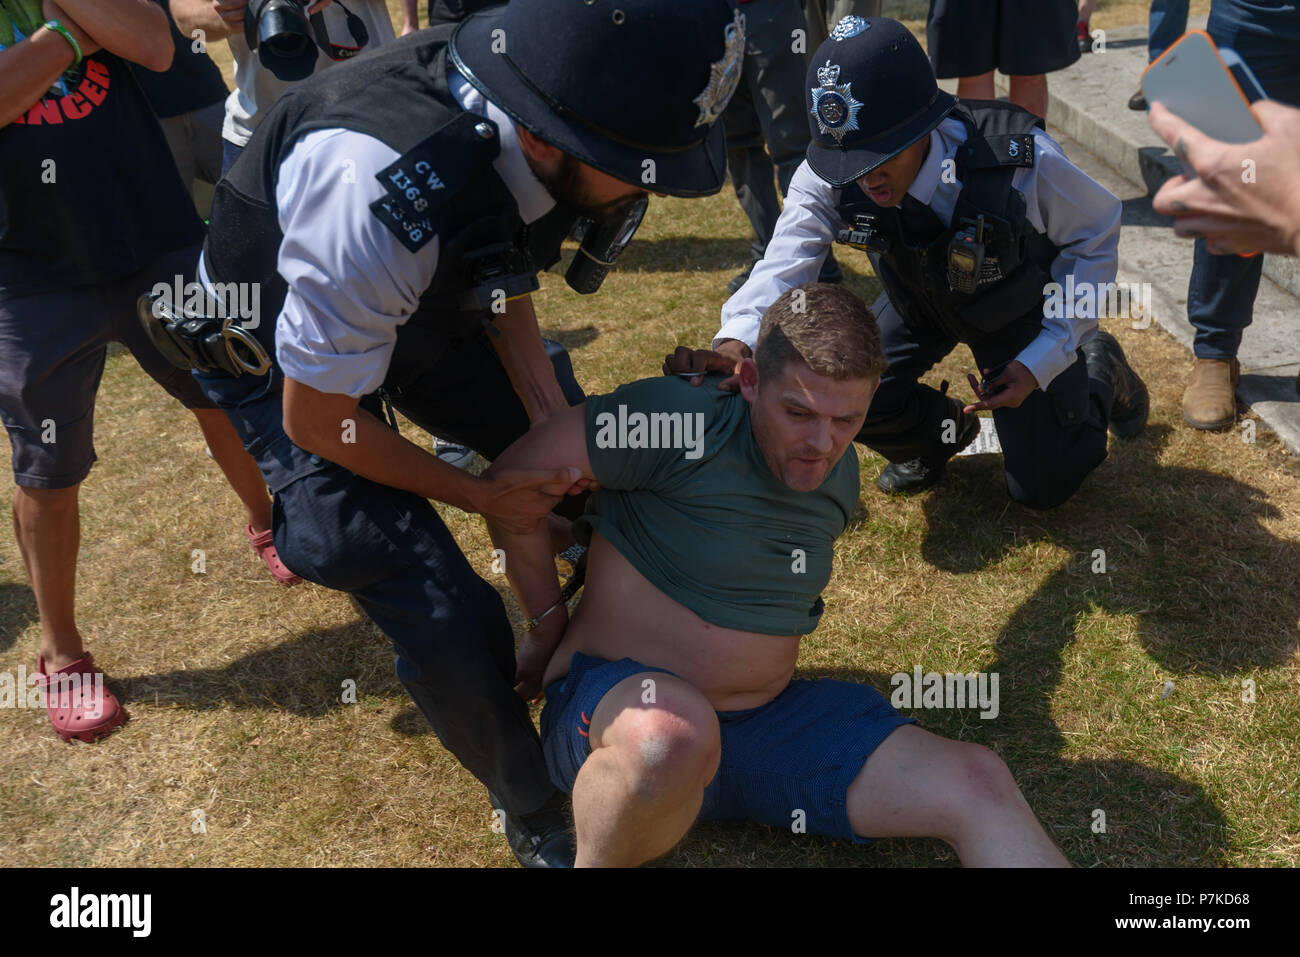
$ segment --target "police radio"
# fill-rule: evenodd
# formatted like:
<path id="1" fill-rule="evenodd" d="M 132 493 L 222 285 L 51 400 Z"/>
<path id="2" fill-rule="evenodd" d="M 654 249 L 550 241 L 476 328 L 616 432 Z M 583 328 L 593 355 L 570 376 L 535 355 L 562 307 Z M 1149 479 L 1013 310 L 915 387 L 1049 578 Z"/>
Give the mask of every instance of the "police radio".
<path id="1" fill-rule="evenodd" d="M 593 222 L 589 221 L 579 249 L 567 270 L 565 278 L 568 285 L 580 294 L 590 294 L 597 291 L 617 259 L 631 239 L 641 222 L 648 205 L 648 196 L 643 194 L 626 208 L 624 214 Z"/>
<path id="2" fill-rule="evenodd" d="M 962 226 L 951 239 L 948 249 L 947 273 L 950 290 L 955 293 L 970 294 L 975 291 L 983 265 L 985 252 L 984 244 L 985 218 L 981 213 L 974 222 L 968 219 L 962 220 Z"/>
<path id="3" fill-rule="evenodd" d="M 875 215 L 858 214 L 854 216 L 852 226 L 838 230 L 836 238 L 837 242 L 871 253 L 886 254 L 890 249 L 889 237 L 879 228 Z"/>

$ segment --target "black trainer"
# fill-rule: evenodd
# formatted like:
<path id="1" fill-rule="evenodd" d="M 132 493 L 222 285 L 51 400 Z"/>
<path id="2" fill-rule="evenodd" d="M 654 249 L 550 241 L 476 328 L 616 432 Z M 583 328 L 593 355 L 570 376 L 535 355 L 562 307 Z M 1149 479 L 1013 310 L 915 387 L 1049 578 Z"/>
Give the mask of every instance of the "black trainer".
<path id="1" fill-rule="evenodd" d="M 1094 338 L 1081 347 L 1084 354 L 1089 376 L 1111 384 L 1113 395 L 1109 430 L 1119 438 L 1133 438 L 1143 431 L 1149 416 L 1149 393 L 1143 381 L 1129 364 L 1120 345 L 1113 335 L 1099 330 Z"/>
<path id="2" fill-rule="evenodd" d="M 948 460 L 974 441 L 981 430 L 978 414 L 961 412 L 960 430 L 956 443 L 940 457 L 923 457 L 900 463 L 891 463 L 882 470 L 877 480 L 877 487 L 886 494 L 908 494 L 923 491 L 934 486 L 941 478 Z"/>
<path id="3" fill-rule="evenodd" d="M 576 848 L 568 810 L 569 798 L 558 791 L 540 809 L 526 816 L 517 816 L 504 811 L 502 801 L 489 791 L 489 796 L 497 818 L 503 820 L 504 832 L 511 849 L 521 866 L 527 868 L 573 868 L 575 859 Z"/>

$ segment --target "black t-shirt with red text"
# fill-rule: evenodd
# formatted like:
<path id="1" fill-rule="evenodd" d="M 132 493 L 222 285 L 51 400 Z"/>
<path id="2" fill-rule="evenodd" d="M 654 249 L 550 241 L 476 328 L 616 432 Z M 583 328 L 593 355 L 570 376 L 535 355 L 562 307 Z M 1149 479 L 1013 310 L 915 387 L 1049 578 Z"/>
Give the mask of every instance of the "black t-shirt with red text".
<path id="1" fill-rule="evenodd" d="M 140 270 L 165 253 L 201 241 L 203 229 L 190 196 L 181 180 L 161 127 L 125 62 L 104 50 L 87 57 L 71 77 L 65 77 L 67 95 L 48 93 L 24 114 L 0 130 L 0 299 L 113 281 Z"/>

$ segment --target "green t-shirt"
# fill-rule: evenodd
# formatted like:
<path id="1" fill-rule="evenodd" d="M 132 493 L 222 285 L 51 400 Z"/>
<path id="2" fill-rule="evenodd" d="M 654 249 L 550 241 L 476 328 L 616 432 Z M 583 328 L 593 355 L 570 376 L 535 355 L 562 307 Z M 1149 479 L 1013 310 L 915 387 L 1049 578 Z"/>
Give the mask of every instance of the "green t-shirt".
<path id="1" fill-rule="evenodd" d="M 695 388 L 684 378 L 663 376 L 624 385 L 611 394 L 586 399 L 587 446 L 593 473 L 601 487 L 574 528 L 579 542 L 589 543 L 591 529 L 599 530 L 650 583 L 713 625 L 775 635 L 804 635 L 815 629 L 824 607 L 820 595 L 831 574 L 834 540 L 842 533 L 855 509 L 859 493 L 858 462 L 852 444 L 818 489 L 805 493 L 792 490 L 771 473 L 752 434 L 749 403 L 740 395 L 717 390 L 715 375 Z"/>

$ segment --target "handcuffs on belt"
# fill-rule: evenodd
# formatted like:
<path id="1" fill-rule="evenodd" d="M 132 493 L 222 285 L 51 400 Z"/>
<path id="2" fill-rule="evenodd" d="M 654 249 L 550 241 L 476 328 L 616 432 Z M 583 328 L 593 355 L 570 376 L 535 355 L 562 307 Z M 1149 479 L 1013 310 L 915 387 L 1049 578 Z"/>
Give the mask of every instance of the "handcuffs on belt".
<path id="1" fill-rule="evenodd" d="M 166 295 L 150 292 L 141 296 L 137 303 L 137 315 L 146 333 L 162 355 L 172 364 L 182 369 L 206 372 L 221 371 L 236 377 L 246 374 L 258 376 L 266 374 L 271 369 L 271 358 L 261 343 L 235 320 L 208 316 L 193 316 L 170 303 Z"/>

